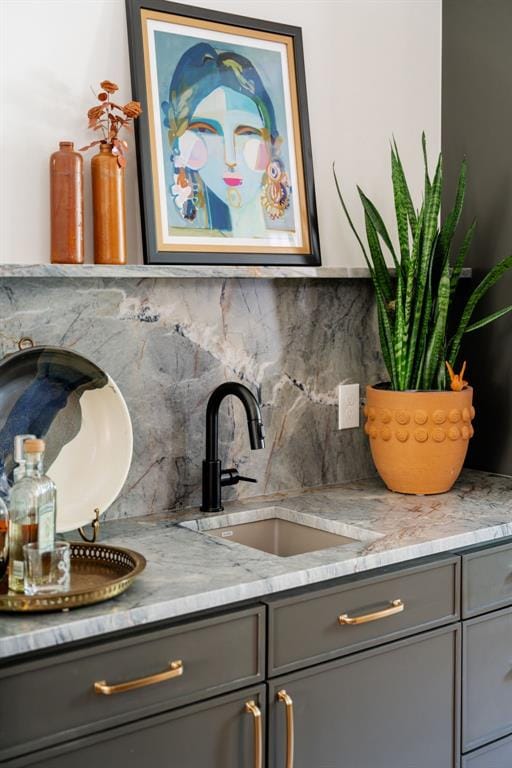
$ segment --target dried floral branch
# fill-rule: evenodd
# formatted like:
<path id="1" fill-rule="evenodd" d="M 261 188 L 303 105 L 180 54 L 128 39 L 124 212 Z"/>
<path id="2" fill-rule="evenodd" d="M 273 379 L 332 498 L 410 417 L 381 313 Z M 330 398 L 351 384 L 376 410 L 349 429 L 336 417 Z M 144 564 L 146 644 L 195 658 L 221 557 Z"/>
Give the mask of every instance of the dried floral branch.
<path id="1" fill-rule="evenodd" d="M 94 141 L 79 150 L 85 151 L 99 144 L 111 144 L 112 152 L 117 158 L 118 165 L 124 168 L 126 164 L 125 151 L 128 147 L 128 143 L 124 140 L 119 139 L 119 133 L 121 129 L 132 130 L 131 121 L 137 118 L 143 113 L 139 102 L 131 100 L 122 106 L 110 100 L 110 96 L 120 89 L 118 85 L 109 80 L 105 80 L 100 83 L 100 90 L 97 94 L 93 91 L 100 103 L 90 108 L 87 113 L 88 121 L 88 128 L 94 131 L 102 131 L 103 139 Z"/>

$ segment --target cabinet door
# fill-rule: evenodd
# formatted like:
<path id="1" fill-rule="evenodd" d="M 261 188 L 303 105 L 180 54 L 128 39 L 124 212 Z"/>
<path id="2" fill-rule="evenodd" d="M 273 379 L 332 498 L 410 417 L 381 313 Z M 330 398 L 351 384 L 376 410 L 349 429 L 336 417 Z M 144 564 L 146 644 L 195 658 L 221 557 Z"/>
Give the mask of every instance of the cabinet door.
<path id="1" fill-rule="evenodd" d="M 270 768 L 337 768 L 456 768 L 459 758 L 459 703 L 458 680 L 459 637 L 457 625 L 332 662 L 273 680 L 270 685 L 269 702 L 269 722 Z M 294 752 L 293 762 L 290 754 L 292 747 Z"/>
<path id="2" fill-rule="evenodd" d="M 512 610 L 511 608 L 464 622 L 463 631 L 462 741 L 462 748 L 465 752 L 512 733 Z"/>
<path id="3" fill-rule="evenodd" d="M 512 736 L 482 748 L 462 758 L 462 768 L 510 768 L 512 765 Z"/>
<path id="4" fill-rule="evenodd" d="M 3 764 L 11 768 L 34 766 L 41 768 L 90 768 L 96 766 L 117 768 L 263 768 L 264 743 L 265 687 L 253 688 L 149 718 L 93 736 L 80 739 L 21 758 L 16 758 Z"/>
<path id="5" fill-rule="evenodd" d="M 0 760 L 43 749 L 66 740 L 74 739 L 163 712 L 261 683 L 264 677 L 264 608 L 252 607 L 241 611 L 227 612 L 213 617 L 181 623 L 175 626 L 138 632 L 132 636 L 107 642 L 93 642 L 78 650 L 59 650 L 41 658 L 4 666 L 0 671 Z M 111 685 L 171 672 L 170 664 L 181 661 L 180 674 L 151 685 L 135 688 L 113 695 L 104 695 L 96 690 L 95 683 L 104 680 Z M 51 710 L 47 711 L 48 691 L 51 691 Z"/>

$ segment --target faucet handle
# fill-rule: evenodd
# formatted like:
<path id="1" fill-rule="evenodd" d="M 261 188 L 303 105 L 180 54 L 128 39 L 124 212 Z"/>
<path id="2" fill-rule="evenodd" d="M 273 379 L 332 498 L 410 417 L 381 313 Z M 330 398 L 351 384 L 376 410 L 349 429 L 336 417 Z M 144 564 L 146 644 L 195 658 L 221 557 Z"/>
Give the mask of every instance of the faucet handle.
<path id="1" fill-rule="evenodd" d="M 220 482 L 222 486 L 234 485 L 241 481 L 247 482 L 258 483 L 257 479 L 252 478 L 239 475 L 237 468 L 231 468 L 229 469 L 225 469 L 221 471 Z"/>

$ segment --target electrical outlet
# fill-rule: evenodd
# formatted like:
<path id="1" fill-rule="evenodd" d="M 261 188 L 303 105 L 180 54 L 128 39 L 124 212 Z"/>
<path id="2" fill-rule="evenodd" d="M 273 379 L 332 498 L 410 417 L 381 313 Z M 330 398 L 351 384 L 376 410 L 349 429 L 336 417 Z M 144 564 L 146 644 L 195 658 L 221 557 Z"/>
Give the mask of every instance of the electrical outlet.
<path id="1" fill-rule="evenodd" d="M 338 412 L 338 430 L 360 427 L 360 391 L 359 384 L 338 384 L 338 401 L 339 405 Z"/>

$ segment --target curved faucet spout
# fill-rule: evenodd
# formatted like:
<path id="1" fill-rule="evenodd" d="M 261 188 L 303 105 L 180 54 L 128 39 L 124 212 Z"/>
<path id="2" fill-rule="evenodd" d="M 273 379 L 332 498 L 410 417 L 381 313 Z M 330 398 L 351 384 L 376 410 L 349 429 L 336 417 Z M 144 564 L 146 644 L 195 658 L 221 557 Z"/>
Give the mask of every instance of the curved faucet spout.
<path id="1" fill-rule="evenodd" d="M 236 396 L 244 406 L 247 418 L 251 450 L 264 448 L 264 432 L 260 408 L 255 396 L 246 386 L 237 382 L 226 382 L 217 387 L 211 395 L 208 401 L 206 415 L 206 461 L 214 461 L 218 460 L 218 421 L 220 405 L 225 397 L 229 395 Z"/>
<path id="2" fill-rule="evenodd" d="M 234 395 L 243 403 L 246 412 L 251 450 L 264 448 L 264 429 L 259 405 L 253 393 L 245 386 L 237 382 L 226 382 L 215 389 L 208 400 L 206 415 L 206 457 L 203 463 L 202 512 L 215 512 L 222 511 L 221 496 L 221 485 L 234 485 L 242 480 L 255 482 L 249 478 L 241 477 L 236 469 L 222 470 L 221 463 L 218 458 L 218 419 L 220 406 L 224 398 L 229 395 Z"/>

